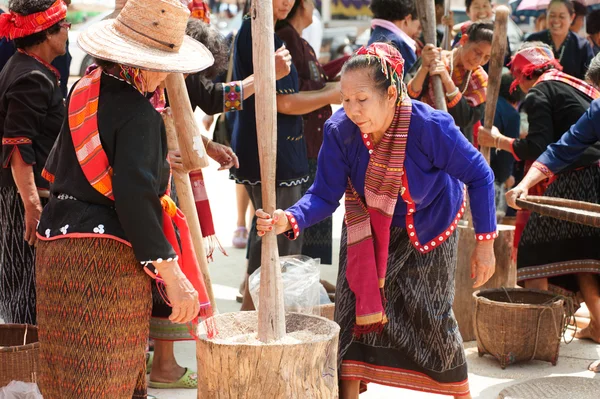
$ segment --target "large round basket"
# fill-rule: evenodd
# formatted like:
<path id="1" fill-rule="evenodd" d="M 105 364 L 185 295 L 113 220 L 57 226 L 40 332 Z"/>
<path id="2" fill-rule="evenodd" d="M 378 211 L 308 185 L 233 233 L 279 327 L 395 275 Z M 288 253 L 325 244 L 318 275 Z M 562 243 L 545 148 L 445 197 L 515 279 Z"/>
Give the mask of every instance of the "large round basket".
<path id="1" fill-rule="evenodd" d="M 538 360 L 546 361 L 556 365 L 565 321 L 564 300 L 549 292 L 538 290 L 511 288 L 503 288 L 478 291 L 473 294 L 476 308 L 474 318 L 475 330 L 479 355 L 489 354 L 495 357 L 500 363 L 502 369 L 511 364 L 523 361 Z"/>
<path id="2" fill-rule="evenodd" d="M 213 319 L 219 334 L 213 339 L 208 339 L 203 324 L 198 329 L 197 353 L 198 369 L 198 399 L 260 399 L 275 398 L 298 399 L 334 399 L 338 397 L 337 361 L 339 325 L 322 317 L 296 313 L 286 313 L 286 336 L 280 341 L 264 344 L 256 339 L 258 322 L 258 312 L 239 312 L 215 315 Z"/>
<path id="3" fill-rule="evenodd" d="M 37 382 L 37 376 L 39 360 L 39 351 L 38 332 L 37 327 L 29 325 L 11 324 L 0 324 L 0 387 L 6 386 L 12 381 Z"/>
<path id="4" fill-rule="evenodd" d="M 560 198 L 541 196 L 527 196 L 526 199 L 516 199 L 517 205 L 524 209 L 527 209 L 545 216 L 551 217 L 570 222 L 596 227 L 600 227 L 600 205 L 597 204 Z"/>

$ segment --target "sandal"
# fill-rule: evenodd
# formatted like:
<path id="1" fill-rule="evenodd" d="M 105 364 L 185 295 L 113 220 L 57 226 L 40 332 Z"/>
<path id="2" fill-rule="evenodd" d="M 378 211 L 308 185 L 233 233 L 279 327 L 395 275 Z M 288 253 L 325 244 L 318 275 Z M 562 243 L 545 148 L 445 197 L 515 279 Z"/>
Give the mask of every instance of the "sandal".
<path id="1" fill-rule="evenodd" d="M 234 232 L 234 234 L 232 242 L 234 247 L 239 249 L 243 249 L 246 248 L 248 239 L 248 233 L 247 228 L 242 226 L 237 228 Z"/>
<path id="2" fill-rule="evenodd" d="M 148 387 L 155 389 L 197 389 L 198 385 L 198 377 L 197 373 L 190 370 L 191 369 L 186 368 L 184 375 L 178 380 L 174 382 L 168 383 L 148 381 Z"/>

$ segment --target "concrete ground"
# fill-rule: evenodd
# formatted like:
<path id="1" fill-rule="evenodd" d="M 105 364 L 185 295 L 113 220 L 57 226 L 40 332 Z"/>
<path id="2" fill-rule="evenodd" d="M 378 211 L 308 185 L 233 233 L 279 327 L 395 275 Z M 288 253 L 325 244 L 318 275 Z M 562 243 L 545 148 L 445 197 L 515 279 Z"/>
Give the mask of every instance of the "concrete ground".
<path id="1" fill-rule="evenodd" d="M 496 360 L 488 356 L 479 359 L 475 342 L 465 343 L 468 360 L 471 391 L 474 398 L 489 399 L 497 398 L 500 391 L 509 385 L 541 377 L 565 375 L 592 378 L 600 378 L 600 374 L 596 375 L 586 370 L 589 363 L 600 357 L 600 346 L 588 341 L 575 340 L 570 344 L 561 346 L 559 362 L 557 366 L 537 361 L 509 366 L 506 370 L 502 370 Z M 239 311 L 239 305 L 235 300 L 239 285 L 245 273 L 245 250 L 231 248 L 232 233 L 236 225 L 237 216 L 234 183 L 229 180 L 227 172 L 216 172 L 217 165 L 213 163 L 205 171 L 206 184 L 215 222 L 217 235 L 230 256 L 226 257 L 219 253 L 215 255 L 215 262 L 211 264 L 210 271 L 218 307 L 220 313 Z M 373 384 L 369 384 L 368 391 L 361 395 L 361 399 L 405 398 L 410 399 L 433 399 L 442 396 L 397 389 Z M 343 211 L 341 206 L 334 216 L 334 265 L 321 265 L 321 277 L 334 283 L 337 275 L 337 259 Z M 176 356 L 181 365 L 196 369 L 194 343 L 176 343 Z M 151 390 L 150 393 L 161 399 L 191 399 L 196 397 L 196 390 Z"/>

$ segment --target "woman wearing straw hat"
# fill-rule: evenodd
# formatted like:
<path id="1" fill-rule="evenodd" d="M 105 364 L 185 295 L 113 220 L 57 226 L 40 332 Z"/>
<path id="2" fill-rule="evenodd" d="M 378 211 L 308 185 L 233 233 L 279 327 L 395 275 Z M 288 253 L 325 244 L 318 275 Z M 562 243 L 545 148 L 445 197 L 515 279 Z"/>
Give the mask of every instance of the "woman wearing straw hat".
<path id="1" fill-rule="evenodd" d="M 130 0 L 115 20 L 107 20 L 93 25 L 79 36 L 79 46 L 96 59 L 97 68 L 91 71 L 76 84 L 67 102 L 68 115 L 43 174 L 51 182 L 49 203 L 42 214 L 38 230 L 37 284 L 41 350 L 40 386 L 45 399 L 108 398 L 146 398 L 145 356 L 151 305 L 150 275 L 162 283 L 173 308 L 170 320 L 181 323 L 210 315 L 211 309 L 197 264 L 187 225 L 171 199 L 166 195 L 169 177 L 165 128 L 160 115 L 154 108 L 165 99 L 158 87 L 169 73 L 195 73 L 210 66 L 214 59 L 204 46 L 185 35 L 189 11 L 177 0 Z M 181 245 L 177 240 L 173 224 L 179 228 Z"/>
<path id="2" fill-rule="evenodd" d="M 35 1 L 11 0 L 9 12 L 0 16 L 0 36 L 14 41 L 17 51 L 8 62 L 0 75 L 0 135 L 2 139 L 2 169 L 0 175 L 0 239 L 2 243 L 0 247 L 0 316 L 7 323 L 36 323 L 35 260 L 35 229 L 48 194 L 48 182 L 42 178 L 41 173 L 49 153 L 60 131 L 65 112 L 58 71 L 49 64 L 57 57 L 65 53 L 69 24 L 65 22 L 67 7 L 61 0 L 41 0 Z"/>

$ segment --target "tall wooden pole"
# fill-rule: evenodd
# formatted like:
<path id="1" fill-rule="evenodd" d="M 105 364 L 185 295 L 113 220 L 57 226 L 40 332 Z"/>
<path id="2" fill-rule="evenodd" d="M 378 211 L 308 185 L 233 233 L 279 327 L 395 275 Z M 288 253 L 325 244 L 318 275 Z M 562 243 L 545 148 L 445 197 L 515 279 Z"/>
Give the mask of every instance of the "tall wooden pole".
<path id="1" fill-rule="evenodd" d="M 425 43 L 436 45 L 437 40 L 436 25 L 435 4 L 434 0 L 419 0 L 415 1 L 422 27 Z M 445 93 L 440 76 L 430 76 L 430 83 L 433 87 L 435 108 L 443 111 L 447 111 L 447 105 Z"/>
<path id="2" fill-rule="evenodd" d="M 492 43 L 491 57 L 489 63 L 488 81 L 486 99 L 484 126 L 487 129 L 491 130 L 493 126 L 496 109 L 500 88 L 503 67 L 507 46 L 507 20 L 511 11 L 505 6 L 498 6 L 495 11 L 494 33 Z M 481 147 L 480 150 L 487 162 L 490 163 L 490 147 Z"/>
<path id="3" fill-rule="evenodd" d="M 442 41 L 441 46 L 443 50 L 450 50 L 451 48 L 451 40 L 452 42 L 451 33 L 451 29 L 452 28 L 445 24 L 444 29 L 444 33 Z M 451 10 L 450 11 L 451 5 L 451 0 L 445 0 L 444 3 L 444 16 L 448 16 Z"/>
<path id="4" fill-rule="evenodd" d="M 214 313 L 217 314 L 217 305 L 215 301 L 209 272 L 207 259 L 204 246 L 204 241 L 201 230 L 194 199 L 191 183 L 189 177 L 189 170 L 185 169 L 185 161 L 184 163 L 184 170 L 173 169 L 173 178 L 177 193 L 179 202 L 179 206 L 186 217 L 200 269 L 206 288 L 209 299 Z M 163 118 L 166 130 L 169 151 L 181 150 L 171 109 L 167 108 L 163 113 Z"/>
<path id="5" fill-rule="evenodd" d="M 257 140 L 260 161 L 263 210 L 272 215 L 276 208 L 276 189 L 277 131 L 277 115 L 274 56 L 272 57 L 274 49 L 274 24 L 272 0 L 253 0 L 252 11 L 253 63 L 256 89 L 255 93 L 256 107 Z M 258 312 L 258 339 L 265 343 L 281 339 L 286 334 L 282 283 L 278 252 L 277 240 L 275 232 L 267 232 L 262 238 L 262 246 L 260 292 Z"/>

